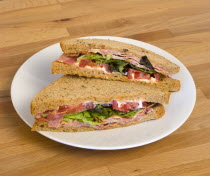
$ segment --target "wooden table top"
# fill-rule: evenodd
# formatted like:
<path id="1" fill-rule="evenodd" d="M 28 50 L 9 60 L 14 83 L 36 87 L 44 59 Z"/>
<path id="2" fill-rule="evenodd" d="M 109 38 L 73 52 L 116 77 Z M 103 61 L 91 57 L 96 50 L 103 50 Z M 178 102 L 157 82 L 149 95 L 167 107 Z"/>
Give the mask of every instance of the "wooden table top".
<path id="1" fill-rule="evenodd" d="M 210 176 L 210 55 L 210 0 L 193 0 L 189 1 L 179 0 L 121 0 L 117 1 L 107 0 L 37 0 L 30 1 L 24 0 L 2 0 L 0 4 L 0 122 L 0 132 L 1 136 L 0 145 L 0 175 L 9 176 L 27 175 L 34 176 L 40 175 L 94 176 L 121 176 L 125 175 L 138 176 Z M 31 132 L 29 128 L 19 117 L 13 107 L 10 96 L 10 88 L 13 77 L 18 68 L 33 54 L 46 47 L 68 37 L 94 36 L 99 35 L 121 36 L 140 40 L 157 46 L 176 56 L 190 71 L 195 81 L 197 88 L 197 100 L 195 108 L 187 122 L 175 132 L 164 139 L 148 145 L 131 149 L 114 151 L 98 151 L 75 148 L 55 142 L 35 132 Z"/>

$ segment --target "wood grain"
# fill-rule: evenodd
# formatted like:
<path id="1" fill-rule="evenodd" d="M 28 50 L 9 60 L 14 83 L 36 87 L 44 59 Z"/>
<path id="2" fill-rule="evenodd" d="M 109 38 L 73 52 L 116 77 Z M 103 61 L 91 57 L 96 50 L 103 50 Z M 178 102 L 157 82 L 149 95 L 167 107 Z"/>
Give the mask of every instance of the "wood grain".
<path id="1" fill-rule="evenodd" d="M 11 176 L 28 175 L 32 176 L 43 175 L 94 176 L 160 176 L 210 176 L 210 170 L 210 91 L 210 57 L 210 0 L 169 0 L 123 0 L 119 1 L 105 0 L 30 0 L 1 0 L 0 5 L 0 108 L 0 132 L 1 136 L 0 145 L 0 175 Z M 90 35 L 107 35 L 128 37 L 153 44 L 173 54 L 184 63 L 191 73 L 195 81 L 197 89 L 197 100 L 195 108 L 188 121 L 180 128 L 168 137 L 149 145 L 126 150 L 112 151 L 99 151 L 80 149 L 57 143 L 35 132 L 31 132 L 29 127 L 19 118 L 12 105 L 10 95 L 10 88 L 13 77 L 18 68 L 32 55 L 41 49 L 68 37 L 73 38 Z"/>

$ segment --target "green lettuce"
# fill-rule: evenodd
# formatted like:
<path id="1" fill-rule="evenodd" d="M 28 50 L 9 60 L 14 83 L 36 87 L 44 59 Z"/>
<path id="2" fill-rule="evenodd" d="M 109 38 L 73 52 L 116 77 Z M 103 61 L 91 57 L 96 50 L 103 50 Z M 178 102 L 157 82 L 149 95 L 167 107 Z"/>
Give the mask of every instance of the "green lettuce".
<path id="1" fill-rule="evenodd" d="M 123 117 L 134 117 L 137 113 L 138 111 L 139 113 L 139 108 L 138 110 L 134 110 L 129 112 L 125 112 L 119 111 L 117 113 L 118 116 Z"/>
<path id="2" fill-rule="evenodd" d="M 119 111 L 113 109 L 108 107 L 102 107 L 101 105 L 97 105 L 94 109 L 88 110 L 81 112 L 68 114 L 64 116 L 64 120 L 69 122 L 73 120 L 77 120 L 77 121 L 85 123 L 91 125 L 96 125 L 102 121 L 104 119 L 106 119 L 112 116 L 127 117 L 134 117 L 140 109 L 127 112 Z"/>
<path id="3" fill-rule="evenodd" d="M 82 55 L 81 58 L 84 58 L 94 60 L 102 59 L 102 60 L 106 59 L 100 54 L 90 54 L 88 55 Z"/>
<path id="4" fill-rule="evenodd" d="M 150 74 L 153 74 L 157 72 L 155 71 L 154 71 L 143 68 L 136 67 L 135 65 L 129 64 L 130 66 L 136 70 Z"/>
<path id="5" fill-rule="evenodd" d="M 69 121 L 76 120 L 80 122 L 86 123 L 92 125 L 96 125 L 100 122 L 94 121 L 94 120 L 91 116 L 88 111 L 83 111 L 83 112 L 68 114 L 63 117 L 65 121 Z"/>
<path id="6" fill-rule="evenodd" d="M 100 105 L 97 105 L 93 110 L 89 110 L 89 111 L 94 112 L 98 112 L 98 114 L 100 114 L 104 117 L 102 118 L 107 118 L 111 116 L 115 116 L 126 117 L 133 117 L 139 110 L 140 109 L 136 110 L 135 110 L 127 112 L 115 110 L 111 108 L 105 108 Z"/>
<path id="7" fill-rule="evenodd" d="M 83 55 L 77 58 L 78 63 L 81 59 L 90 59 L 96 61 L 100 61 L 100 63 L 104 63 L 102 62 L 106 59 L 100 54 L 91 54 L 87 55 Z"/>
<path id="8" fill-rule="evenodd" d="M 137 70 L 143 72 L 151 74 L 153 74 L 157 72 L 153 70 L 154 71 L 146 69 L 137 67 L 134 65 L 126 61 L 122 60 L 113 59 L 112 60 L 111 55 L 108 54 L 105 58 L 100 54 L 90 54 L 88 55 L 83 55 L 78 58 L 77 61 L 79 61 L 84 58 L 87 59 L 95 60 L 93 61 L 96 63 L 102 63 L 109 64 L 110 66 L 111 71 L 115 71 L 119 72 L 123 74 L 125 73 L 125 67 L 128 66 Z"/>
<path id="9" fill-rule="evenodd" d="M 125 66 L 129 65 L 129 63 L 123 60 L 109 59 L 111 60 L 107 60 L 103 63 L 109 64 L 111 69 L 111 71 L 117 71 L 123 74 L 125 73 Z"/>
<path id="10" fill-rule="evenodd" d="M 95 63 L 102 63 L 109 64 L 111 69 L 111 71 L 117 71 L 123 73 L 124 73 L 124 70 L 125 66 L 129 64 L 128 62 L 121 60 L 117 60 L 111 59 L 111 55 L 108 54 L 105 58 L 100 54 L 90 54 L 88 55 L 84 55 L 80 56 L 77 60 L 78 62 L 82 59 L 89 59 L 94 60 Z"/>
<path id="11" fill-rule="evenodd" d="M 50 113 L 46 113 L 42 114 L 43 117 L 47 117 L 49 114 Z"/>

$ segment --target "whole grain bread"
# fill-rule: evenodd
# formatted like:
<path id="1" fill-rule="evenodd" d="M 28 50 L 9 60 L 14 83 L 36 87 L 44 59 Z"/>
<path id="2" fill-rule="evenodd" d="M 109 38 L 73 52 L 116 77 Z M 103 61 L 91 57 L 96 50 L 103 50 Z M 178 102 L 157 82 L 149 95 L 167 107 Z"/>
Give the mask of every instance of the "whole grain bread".
<path id="1" fill-rule="evenodd" d="M 148 83 L 144 82 L 134 79 L 129 79 L 125 76 L 120 73 L 116 72 L 111 73 L 105 72 L 103 70 L 84 68 L 86 67 L 82 68 L 74 64 L 67 64 L 56 61 L 55 60 L 52 64 L 52 74 L 67 74 L 74 75 L 97 78 L 105 79 L 110 80 L 114 80 L 126 82 L 132 82 L 140 84 L 148 84 L 154 87 L 157 87 L 164 90 L 169 91 L 179 91 L 180 89 L 180 81 L 172 78 L 167 77 L 163 78 L 163 80 L 158 82 Z"/>
<path id="2" fill-rule="evenodd" d="M 47 122 L 35 120 L 35 122 L 32 128 L 32 131 L 44 131 L 61 132 L 79 132 L 90 131 L 97 130 L 91 127 L 64 127 L 56 128 L 48 127 Z M 158 106 L 154 107 L 152 112 L 148 114 L 145 117 L 141 118 L 137 119 L 139 120 L 132 121 L 128 123 L 124 124 L 116 124 L 105 129 L 111 129 L 115 128 L 124 127 L 137 124 L 143 122 L 154 119 L 156 119 L 160 118 L 164 115 L 165 111 L 163 106 L 159 104 Z"/>
<path id="3" fill-rule="evenodd" d="M 137 84 L 118 81 L 105 80 L 92 78 L 81 77 L 75 76 L 65 75 L 60 78 L 46 87 L 37 94 L 33 99 L 31 103 L 31 113 L 35 114 L 47 111 L 48 110 L 52 110 L 57 109 L 58 106 L 83 103 L 89 101 L 100 103 L 100 104 L 109 103 L 113 100 L 123 101 L 134 100 L 139 100 L 164 104 L 167 104 L 169 101 L 170 93 L 166 91 L 162 91 L 161 89 L 156 88 L 145 85 L 141 85 Z"/>
<path id="4" fill-rule="evenodd" d="M 105 39 L 70 39 L 60 42 L 60 45 L 64 53 L 68 55 L 77 55 L 81 53 L 82 52 L 86 52 L 90 49 L 108 49 L 119 50 L 117 51 L 123 52 L 126 50 L 134 55 L 138 57 L 141 57 L 146 55 L 149 60 L 153 66 L 157 66 L 162 68 L 167 71 L 171 74 L 175 74 L 175 73 L 179 72 L 180 68 L 179 66 L 163 57 L 157 54 L 143 48 L 129 44 L 111 40 Z"/>

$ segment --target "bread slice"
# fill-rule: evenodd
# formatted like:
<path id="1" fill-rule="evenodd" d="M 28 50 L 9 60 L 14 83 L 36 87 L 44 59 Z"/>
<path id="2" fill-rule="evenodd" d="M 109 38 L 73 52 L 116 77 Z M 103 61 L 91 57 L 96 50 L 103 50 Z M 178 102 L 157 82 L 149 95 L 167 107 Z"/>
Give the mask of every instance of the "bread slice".
<path id="1" fill-rule="evenodd" d="M 175 73 L 179 72 L 180 68 L 179 66 L 174 63 L 173 63 L 162 56 L 161 56 L 143 48 L 139 47 L 129 44 L 111 40 L 105 39 L 72 39 L 68 40 L 65 40 L 60 43 L 60 45 L 64 53 L 68 55 L 78 55 L 79 53 L 88 51 L 90 49 L 110 49 L 117 50 L 121 52 L 122 52 L 126 49 L 129 52 L 138 57 L 141 57 L 146 55 L 149 60 L 153 66 L 158 66 L 162 68 L 171 74 L 175 74 Z"/>
<path id="2" fill-rule="evenodd" d="M 105 72 L 102 70 L 86 68 L 87 67 L 81 68 L 74 64 L 67 64 L 55 61 L 52 64 L 52 74 L 66 74 L 82 76 L 88 77 L 92 77 L 110 80 L 114 80 L 127 82 L 131 82 L 143 84 L 149 84 L 147 83 L 139 80 L 133 79 L 129 79 L 125 76 L 120 73 L 116 72 L 112 73 Z M 168 91 L 179 91 L 180 89 L 180 81 L 172 78 L 166 77 L 162 80 L 158 82 L 153 82 L 148 85 L 150 85 Z"/>
<path id="3" fill-rule="evenodd" d="M 32 131 L 44 131 L 61 132 L 80 132 L 97 130 L 92 127 L 64 127 L 56 128 L 48 127 L 47 122 L 41 121 L 36 120 L 32 128 Z M 128 123 L 124 124 L 117 124 L 104 129 L 111 129 L 113 128 L 124 127 L 137 124 L 143 122 L 154 119 L 156 119 L 160 118 L 164 115 L 165 111 L 163 105 L 161 105 L 159 104 L 158 106 L 154 107 L 153 111 L 145 116 L 145 117 L 137 119 L 139 120 L 132 121 Z"/>
<path id="4" fill-rule="evenodd" d="M 139 101 L 139 100 L 164 104 L 167 104 L 169 101 L 170 93 L 166 91 L 145 85 L 141 85 L 137 84 L 118 81 L 105 80 L 92 78 L 81 77 L 75 76 L 65 75 L 49 85 L 38 93 L 34 98 L 31 103 L 31 113 L 35 115 L 35 114 L 47 111 L 48 110 L 53 110 L 60 106 L 72 104 L 79 104 L 84 102 L 89 101 L 95 102 L 101 104 L 109 103 L 113 100 L 124 101 L 130 101 L 134 100 Z"/>

